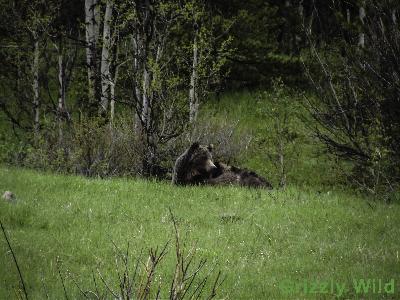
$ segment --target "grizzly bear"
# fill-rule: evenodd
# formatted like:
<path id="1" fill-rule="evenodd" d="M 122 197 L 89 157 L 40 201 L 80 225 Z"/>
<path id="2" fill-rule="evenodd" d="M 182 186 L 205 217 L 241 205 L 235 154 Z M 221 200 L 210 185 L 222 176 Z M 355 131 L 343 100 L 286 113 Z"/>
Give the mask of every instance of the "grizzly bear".
<path id="1" fill-rule="evenodd" d="M 213 185 L 237 185 L 249 187 L 261 188 L 272 189 L 272 185 L 265 179 L 252 171 L 241 169 L 233 166 L 229 166 L 225 164 L 220 162 L 215 162 L 216 168 L 217 169 L 213 169 L 211 175 L 210 179 L 207 180 L 207 183 Z"/>
<path id="2" fill-rule="evenodd" d="M 233 167 L 220 162 L 214 164 L 212 160 L 212 155 L 213 145 L 203 146 L 196 142 L 191 145 L 176 161 L 173 173 L 172 183 L 177 185 L 198 184 L 221 185 L 237 185 L 249 187 L 266 188 L 271 189 L 272 185 L 265 179 L 254 172 Z"/>
<path id="3" fill-rule="evenodd" d="M 205 146 L 201 145 L 197 142 L 195 142 L 176 160 L 173 172 L 172 181 L 173 184 L 181 185 L 192 184 L 204 184 L 205 182 L 210 176 L 216 168 L 212 160 L 212 153 L 213 145 Z"/>

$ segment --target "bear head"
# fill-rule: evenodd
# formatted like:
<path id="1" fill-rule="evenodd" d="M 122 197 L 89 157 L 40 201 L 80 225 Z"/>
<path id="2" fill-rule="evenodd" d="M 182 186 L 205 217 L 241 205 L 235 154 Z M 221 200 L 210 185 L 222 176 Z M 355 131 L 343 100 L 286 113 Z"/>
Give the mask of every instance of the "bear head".
<path id="1" fill-rule="evenodd" d="M 178 158 L 175 163 L 172 176 L 172 183 L 180 185 L 193 184 L 201 184 L 205 182 L 209 178 L 210 178 L 213 171 L 216 167 L 212 160 L 212 154 L 213 146 L 211 145 L 207 146 L 201 145 L 197 142 L 195 142 L 181 155 Z"/>
<path id="2" fill-rule="evenodd" d="M 213 162 L 212 155 L 213 145 L 211 144 L 207 146 L 201 145 L 196 142 L 191 145 L 188 151 L 188 161 L 187 168 L 188 166 L 187 178 L 188 182 L 195 183 L 199 183 L 209 178 L 213 171 L 217 168 Z"/>

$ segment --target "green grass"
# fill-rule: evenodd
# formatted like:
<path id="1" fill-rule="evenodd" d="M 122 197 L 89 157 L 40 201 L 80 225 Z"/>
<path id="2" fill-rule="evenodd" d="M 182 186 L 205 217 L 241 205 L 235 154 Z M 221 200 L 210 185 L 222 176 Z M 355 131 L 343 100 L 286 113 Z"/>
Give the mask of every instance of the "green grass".
<path id="1" fill-rule="evenodd" d="M 168 208 L 170 207 L 179 221 L 180 234 L 187 245 L 197 241 L 198 258 L 207 258 L 208 269 L 214 266 L 222 271 L 226 278 L 219 295 L 230 299 L 335 298 L 333 294 L 301 294 L 285 295 L 278 286 L 287 280 L 299 283 L 332 280 L 350 286 L 353 279 L 367 278 L 388 280 L 394 278 L 396 286 L 394 295 L 387 296 L 393 299 L 400 298 L 399 288 L 400 272 L 399 249 L 400 241 L 400 207 L 397 203 L 389 205 L 373 202 L 349 192 L 334 190 L 322 192 L 309 188 L 289 187 L 285 190 L 261 191 L 242 188 L 190 187 L 181 188 L 172 186 L 168 183 L 147 181 L 139 179 L 119 179 L 105 180 L 40 173 L 33 171 L 2 167 L 0 171 L 0 191 L 10 190 L 16 194 L 18 200 L 16 205 L 0 201 L 0 217 L 6 229 L 19 262 L 31 299 L 45 299 L 44 282 L 51 299 L 63 299 L 63 291 L 56 266 L 58 256 L 64 276 L 66 287 L 71 299 L 79 297 L 79 292 L 70 278 L 75 278 L 84 289 L 92 289 L 91 271 L 99 269 L 111 283 L 116 277 L 112 240 L 123 249 L 130 243 L 132 258 L 151 247 L 161 246 L 173 236 L 172 225 L 169 219 Z M 18 285 L 18 276 L 5 240 L 0 238 L 0 299 L 13 299 Z M 172 246 L 166 259 L 158 271 L 166 285 L 173 271 L 174 251 Z M 384 298 L 386 294 L 357 295 L 351 287 L 341 298 Z M 223 213 L 234 214 L 240 218 L 232 222 L 225 222 L 220 218 Z"/>

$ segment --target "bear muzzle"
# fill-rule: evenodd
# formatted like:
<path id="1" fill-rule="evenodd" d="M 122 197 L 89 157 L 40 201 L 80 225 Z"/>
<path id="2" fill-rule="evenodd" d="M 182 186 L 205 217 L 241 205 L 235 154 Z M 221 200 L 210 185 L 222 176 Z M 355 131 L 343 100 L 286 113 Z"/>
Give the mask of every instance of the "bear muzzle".
<path id="1" fill-rule="evenodd" d="M 210 158 L 207 162 L 207 166 L 206 168 L 208 172 L 212 171 L 216 169 L 217 169 L 217 168 L 214 163 L 213 163 L 211 159 Z"/>

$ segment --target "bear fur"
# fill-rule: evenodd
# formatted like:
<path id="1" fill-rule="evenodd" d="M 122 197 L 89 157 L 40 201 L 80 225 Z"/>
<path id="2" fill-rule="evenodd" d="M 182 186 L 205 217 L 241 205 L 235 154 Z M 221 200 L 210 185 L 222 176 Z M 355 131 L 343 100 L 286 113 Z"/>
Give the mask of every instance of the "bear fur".
<path id="1" fill-rule="evenodd" d="M 225 164 L 220 162 L 215 162 L 216 167 L 211 174 L 211 178 L 207 180 L 207 183 L 213 185 L 238 185 L 248 187 L 272 189 L 272 185 L 264 178 L 252 171 L 247 170 L 238 168 L 233 166 L 229 166 Z"/>
<path id="2" fill-rule="evenodd" d="M 197 142 L 195 142 L 176 160 L 173 172 L 172 183 L 177 185 L 198 184 L 204 184 L 205 180 L 207 180 L 216 168 L 212 160 L 212 153 L 213 145 L 205 146 L 201 145 Z"/>
<path id="3" fill-rule="evenodd" d="M 213 145 L 204 146 L 196 142 L 191 145 L 176 161 L 173 172 L 172 183 L 178 185 L 197 184 L 220 185 L 238 185 L 247 187 L 251 187 L 271 189 L 272 185 L 265 179 L 254 172 L 227 165 L 221 162 L 213 163 L 212 158 Z"/>

